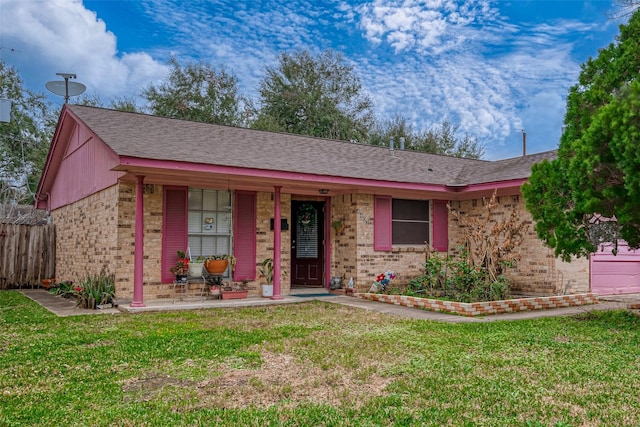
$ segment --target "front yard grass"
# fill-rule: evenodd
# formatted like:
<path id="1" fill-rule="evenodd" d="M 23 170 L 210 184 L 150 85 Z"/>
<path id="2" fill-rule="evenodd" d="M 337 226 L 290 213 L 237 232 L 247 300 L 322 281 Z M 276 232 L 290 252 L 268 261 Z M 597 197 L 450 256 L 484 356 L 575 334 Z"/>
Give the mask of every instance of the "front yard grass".
<path id="1" fill-rule="evenodd" d="M 82 316 L 59 318 L 13 290 L 0 292 L 0 425 L 131 426 L 201 425 L 242 426 L 413 426 L 638 426 L 640 419 L 640 318 L 626 311 L 592 312 L 576 317 L 488 323 L 452 324 L 410 320 L 323 302 L 237 309 L 214 309 L 185 312 Z"/>

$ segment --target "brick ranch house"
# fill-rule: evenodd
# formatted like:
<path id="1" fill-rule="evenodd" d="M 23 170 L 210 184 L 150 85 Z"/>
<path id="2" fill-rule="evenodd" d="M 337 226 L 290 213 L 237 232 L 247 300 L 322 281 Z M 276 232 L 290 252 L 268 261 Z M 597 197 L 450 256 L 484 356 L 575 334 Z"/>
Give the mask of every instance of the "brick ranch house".
<path id="1" fill-rule="evenodd" d="M 519 190 L 534 163 L 555 156 L 555 151 L 498 161 L 470 160 L 324 139 L 193 122 L 78 105 L 63 106 L 37 192 L 37 207 L 49 210 L 56 228 L 56 279 L 73 280 L 104 268 L 116 277 L 116 297 L 132 301 L 132 306 L 144 306 L 144 299 L 169 298 L 174 275 L 168 271 L 177 258 L 176 251 L 190 249 L 192 256 L 231 253 L 238 259 L 230 281 L 249 280 L 259 294 L 258 265 L 268 256 L 275 259 L 274 298 L 280 298 L 298 286 L 328 287 L 332 276 L 353 277 L 357 290 L 367 291 L 377 274 L 392 268 L 403 282 L 423 272 L 427 240 L 438 252 L 454 249 L 461 234 L 456 222 L 448 220 L 447 202 L 466 215 L 479 214 L 484 199 L 496 190 L 500 204 L 499 215 L 508 214 L 515 205 L 524 219 L 529 217 Z M 566 263 L 555 258 L 536 236 L 530 224 L 525 237 L 522 260 L 510 273 L 515 293 L 547 295 L 590 291 L 590 264 L 587 259 Z M 331 226 L 336 220 L 344 224 L 342 231 Z"/>

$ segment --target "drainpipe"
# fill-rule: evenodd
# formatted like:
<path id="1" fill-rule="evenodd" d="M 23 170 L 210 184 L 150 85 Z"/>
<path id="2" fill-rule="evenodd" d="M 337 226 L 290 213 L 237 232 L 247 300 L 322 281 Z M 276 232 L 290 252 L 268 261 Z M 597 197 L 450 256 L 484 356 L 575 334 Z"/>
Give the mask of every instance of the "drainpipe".
<path id="1" fill-rule="evenodd" d="M 274 186 L 275 193 L 274 198 L 274 242 L 273 265 L 274 270 L 273 273 L 273 295 L 270 299 L 275 300 L 279 300 L 283 299 L 281 292 L 281 210 L 280 206 L 281 192 L 281 186 Z"/>
<path id="2" fill-rule="evenodd" d="M 145 307 L 143 300 L 143 270 L 144 248 L 144 208 L 143 191 L 144 187 L 143 182 L 145 177 L 141 175 L 136 175 L 136 197 L 135 220 L 134 260 L 134 285 L 133 300 L 129 307 Z"/>

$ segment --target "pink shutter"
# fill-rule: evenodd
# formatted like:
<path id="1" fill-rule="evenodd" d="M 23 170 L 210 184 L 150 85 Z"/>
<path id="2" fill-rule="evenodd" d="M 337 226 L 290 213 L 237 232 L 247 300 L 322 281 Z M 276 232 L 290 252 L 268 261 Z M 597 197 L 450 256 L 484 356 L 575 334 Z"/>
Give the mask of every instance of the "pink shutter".
<path id="1" fill-rule="evenodd" d="M 257 200 L 255 192 L 236 191 L 235 195 L 234 218 L 234 255 L 236 258 L 236 264 L 233 276 L 234 280 L 254 280 L 256 276 L 256 230 Z"/>
<path id="2" fill-rule="evenodd" d="M 390 196 L 375 196 L 374 201 L 374 250 L 381 251 L 388 251 L 392 249 L 392 200 Z"/>
<path id="3" fill-rule="evenodd" d="M 165 187 L 164 191 L 163 222 L 162 265 L 162 283 L 172 282 L 176 276 L 170 272 L 170 268 L 177 262 L 177 250 L 186 251 L 188 243 L 187 204 L 187 188 L 183 187 Z"/>
<path id="4" fill-rule="evenodd" d="M 446 252 L 448 249 L 448 216 L 447 201 L 443 200 L 433 200 L 432 203 L 433 231 L 432 245 L 436 251 Z"/>

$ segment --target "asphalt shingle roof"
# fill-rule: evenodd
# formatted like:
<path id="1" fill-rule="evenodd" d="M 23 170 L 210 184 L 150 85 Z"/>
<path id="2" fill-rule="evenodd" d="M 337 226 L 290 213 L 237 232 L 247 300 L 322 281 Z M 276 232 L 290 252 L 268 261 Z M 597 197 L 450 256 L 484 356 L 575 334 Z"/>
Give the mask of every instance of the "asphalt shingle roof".
<path id="1" fill-rule="evenodd" d="M 392 152 L 387 148 L 355 143 L 196 122 L 161 117 L 78 105 L 67 105 L 70 110 L 119 156 L 230 166 L 245 168 L 294 172 L 341 177 L 382 180 L 396 182 L 461 186 L 469 184 L 527 178 L 532 164 L 546 158 L 554 158 L 555 151 L 493 162 L 398 150 Z"/>

